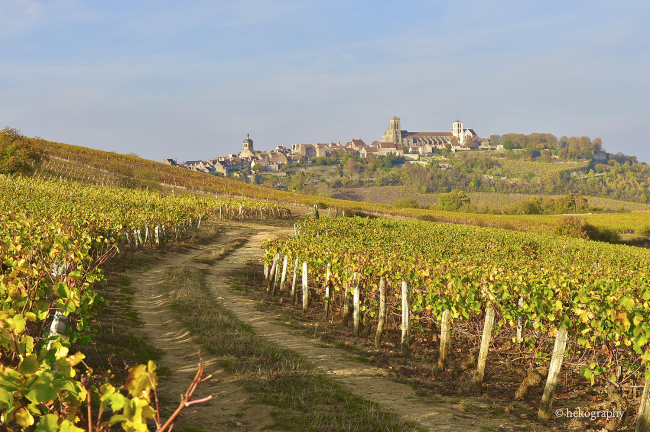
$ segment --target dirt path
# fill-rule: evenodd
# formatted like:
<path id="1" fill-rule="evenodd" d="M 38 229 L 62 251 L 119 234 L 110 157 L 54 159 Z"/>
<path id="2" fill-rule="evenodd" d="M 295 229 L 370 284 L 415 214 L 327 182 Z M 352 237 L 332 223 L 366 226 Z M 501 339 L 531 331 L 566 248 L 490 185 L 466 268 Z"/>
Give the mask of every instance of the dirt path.
<path id="1" fill-rule="evenodd" d="M 199 347 L 186 332 L 180 323 L 173 318 L 168 305 L 155 287 L 162 282 L 165 269 L 172 266 L 188 265 L 209 270 L 207 282 L 215 297 L 227 308 L 235 312 L 241 320 L 252 325 L 258 334 L 299 353 L 328 374 L 336 378 L 345 389 L 374 402 L 406 419 L 415 421 L 430 431 L 450 431 L 519 430 L 542 431 L 547 429 L 531 419 L 537 413 L 532 411 L 527 418 L 499 418 L 489 414 L 488 399 L 475 398 L 455 404 L 419 397 L 412 386 L 392 381 L 382 369 L 357 361 L 345 350 L 324 347 L 315 340 L 299 334 L 278 320 L 278 316 L 259 311 L 255 306 L 255 301 L 241 295 L 231 289 L 227 274 L 235 270 L 245 269 L 247 263 L 261 259 L 260 243 L 266 238 L 294 232 L 290 230 L 248 225 L 240 227 L 232 226 L 218 242 L 184 254 L 175 255 L 134 277 L 132 286 L 136 287 L 135 306 L 145 324 L 144 333 L 155 346 L 166 351 L 161 363 L 171 369 L 171 376 L 161 379 L 161 392 L 169 407 L 175 407 L 180 393 L 185 389 L 195 372 Z M 217 370 L 214 377 L 220 381 L 202 389 L 203 394 L 215 394 L 215 398 L 204 406 L 199 406 L 192 421 L 204 430 L 232 430 L 234 426 L 246 424 L 236 430 L 257 431 L 273 423 L 270 407 L 250 402 L 248 394 L 224 370 Z M 214 265 L 199 264 L 191 259 L 197 255 L 244 234 L 251 236 L 245 245 Z M 212 372 L 218 359 L 204 355 L 208 373 Z"/>
<path id="2" fill-rule="evenodd" d="M 174 266 L 187 265 L 192 257 L 205 251 L 203 247 L 193 250 L 189 253 L 170 256 L 155 266 L 142 272 L 133 274 L 132 285 L 135 289 L 134 306 L 144 324 L 143 333 L 155 347 L 165 351 L 160 363 L 171 373 L 160 378 L 159 396 L 162 403 L 161 412 L 166 418 L 178 405 L 181 396 L 197 372 L 198 352 L 202 349 L 192 338 L 182 324 L 174 318 L 167 301 L 155 287 L 164 281 L 164 273 L 167 268 Z M 191 425 L 193 431 L 231 431 L 235 429 L 239 431 L 259 431 L 274 423 L 269 406 L 250 402 L 250 395 L 234 380 L 232 375 L 218 367 L 218 358 L 212 357 L 203 350 L 202 357 L 206 365 L 206 374 L 213 374 L 213 379 L 200 386 L 194 397 L 199 398 L 212 394 L 212 400 L 197 406 L 193 415 L 179 426 Z M 228 240 L 230 236 L 223 236 L 214 246 Z"/>

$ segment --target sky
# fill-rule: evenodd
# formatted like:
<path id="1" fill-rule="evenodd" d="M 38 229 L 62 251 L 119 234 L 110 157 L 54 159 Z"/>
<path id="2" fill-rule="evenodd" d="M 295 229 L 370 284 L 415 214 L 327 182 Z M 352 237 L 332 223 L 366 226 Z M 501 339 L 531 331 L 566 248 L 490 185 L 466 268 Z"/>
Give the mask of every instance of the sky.
<path id="1" fill-rule="evenodd" d="M 186 0 L 182 2 L 169 0 L 0 0 L 0 125 L 19 129 L 24 135 L 120 153 L 134 152 L 147 159 L 175 158 L 179 161 L 212 158 L 240 151 L 248 132 L 256 150 L 270 150 L 282 144 L 379 140 L 393 114 L 401 118 L 402 128 L 412 131 L 449 131 L 456 118 L 485 138 L 493 134 L 542 132 L 556 135 L 600 137 L 607 152 L 624 152 L 650 164 L 650 149 L 646 136 L 650 121 L 650 1 L 634 1 L 380 1 Z"/>

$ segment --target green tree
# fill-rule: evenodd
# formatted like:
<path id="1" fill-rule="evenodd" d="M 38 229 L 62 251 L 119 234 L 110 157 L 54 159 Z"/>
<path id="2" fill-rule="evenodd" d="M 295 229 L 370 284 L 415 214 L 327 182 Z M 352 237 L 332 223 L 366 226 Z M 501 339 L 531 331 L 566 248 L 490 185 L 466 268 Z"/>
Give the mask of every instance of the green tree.
<path id="1" fill-rule="evenodd" d="M 598 138 L 598 137 L 594 139 L 591 144 L 593 150 L 596 151 L 601 151 L 602 149 L 602 142 L 601 138 Z"/>
<path id="2" fill-rule="evenodd" d="M 469 196 L 463 191 L 453 190 L 446 194 L 441 194 L 438 198 L 438 205 L 440 210 L 447 211 L 455 211 L 459 210 L 462 206 L 468 206 L 471 202 Z"/>
<path id="3" fill-rule="evenodd" d="M 501 144 L 501 136 L 496 134 L 494 134 L 489 137 L 490 145 L 495 146 Z"/>
<path id="4" fill-rule="evenodd" d="M 40 165 L 47 159 L 47 155 L 43 147 L 44 141 L 39 138 L 30 139 L 21 134 L 19 130 L 9 127 L 5 127 L 0 133 L 0 173 L 7 174 L 31 175 L 39 165 Z"/>
<path id="5" fill-rule="evenodd" d="M 343 167 L 343 171 L 344 175 L 350 179 L 355 179 L 359 176 L 360 170 L 360 164 L 354 157 L 348 158 Z"/>
<path id="6" fill-rule="evenodd" d="M 514 144 L 512 140 L 506 140 L 503 144 L 503 145 L 504 150 L 513 150 L 514 148 Z"/>
<path id="7" fill-rule="evenodd" d="M 302 171 L 298 171 L 293 177 L 291 182 L 290 189 L 294 191 L 300 191 L 303 189 L 305 182 L 305 176 L 303 172 Z"/>

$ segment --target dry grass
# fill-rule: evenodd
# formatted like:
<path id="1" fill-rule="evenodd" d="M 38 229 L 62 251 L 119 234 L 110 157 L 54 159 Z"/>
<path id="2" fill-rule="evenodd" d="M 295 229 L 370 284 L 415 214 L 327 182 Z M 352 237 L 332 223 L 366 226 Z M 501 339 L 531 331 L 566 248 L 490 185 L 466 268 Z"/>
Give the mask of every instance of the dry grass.
<path id="1" fill-rule="evenodd" d="M 222 259 L 229 254 L 238 248 L 244 245 L 248 238 L 240 238 L 202 254 L 195 257 L 192 259 L 200 263 L 211 265 Z"/>

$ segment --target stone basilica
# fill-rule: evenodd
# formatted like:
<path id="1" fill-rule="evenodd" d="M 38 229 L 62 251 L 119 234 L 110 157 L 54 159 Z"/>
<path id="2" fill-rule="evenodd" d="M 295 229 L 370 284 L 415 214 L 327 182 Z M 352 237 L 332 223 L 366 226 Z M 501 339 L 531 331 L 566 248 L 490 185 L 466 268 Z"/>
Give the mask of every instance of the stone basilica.
<path id="1" fill-rule="evenodd" d="M 389 126 L 381 137 L 381 142 L 389 142 L 398 144 L 404 147 L 417 147 L 425 145 L 429 145 L 435 147 L 443 147 L 447 144 L 452 144 L 452 141 L 458 141 L 457 146 L 463 146 L 468 138 L 474 139 L 478 137 L 474 130 L 464 128 L 463 124 L 460 120 L 456 120 L 452 125 L 452 129 L 448 132 L 413 132 L 401 129 L 401 123 L 400 118 L 394 117 L 390 119 Z"/>

